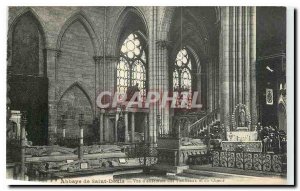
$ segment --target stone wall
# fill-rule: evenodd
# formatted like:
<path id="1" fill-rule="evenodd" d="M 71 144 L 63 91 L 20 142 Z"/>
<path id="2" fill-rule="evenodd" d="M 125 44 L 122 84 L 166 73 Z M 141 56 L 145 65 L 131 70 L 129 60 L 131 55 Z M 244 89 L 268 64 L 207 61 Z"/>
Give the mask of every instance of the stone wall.
<path id="1" fill-rule="evenodd" d="M 88 125 L 92 123 L 94 107 L 90 101 L 95 99 L 94 90 L 95 92 L 95 64 L 93 59 L 94 53 L 93 45 L 90 36 L 83 25 L 80 21 L 76 21 L 70 25 L 63 35 L 61 42 L 60 55 L 58 59 L 56 72 L 57 80 L 57 92 L 58 96 L 63 96 L 58 98 L 58 109 L 57 116 L 60 117 L 63 113 L 73 122 L 67 123 L 66 129 L 66 135 L 70 134 L 71 136 L 78 135 L 78 129 L 76 123 L 78 123 L 78 117 L 80 112 L 85 113 L 84 117 Z M 67 89 L 75 83 L 80 83 L 82 89 L 75 86 L 69 89 Z M 85 93 L 81 90 L 87 91 Z"/>
<path id="2" fill-rule="evenodd" d="M 62 106 L 67 105 L 72 117 L 75 121 L 66 128 L 75 128 L 77 122 L 76 116 L 80 112 L 84 112 L 87 121 L 91 123 L 93 118 L 99 117 L 99 110 L 95 105 L 95 100 L 98 93 L 104 90 L 114 91 L 115 87 L 115 72 L 120 49 L 118 40 L 121 35 L 122 27 L 130 28 L 124 24 L 129 14 L 134 15 L 139 20 L 142 26 L 137 26 L 145 29 L 145 35 L 147 43 L 148 52 L 148 73 L 149 89 L 168 91 L 169 87 L 168 83 L 169 57 L 170 52 L 174 51 L 171 46 L 167 45 L 170 37 L 170 26 L 172 23 L 175 7 L 9 7 L 9 14 L 8 22 L 9 30 L 9 41 L 11 41 L 12 32 L 18 18 L 24 14 L 31 13 L 40 24 L 45 41 L 43 56 L 45 60 L 45 72 L 49 81 L 48 96 L 48 125 L 49 139 L 56 136 L 61 130 L 58 122 L 61 114 L 65 112 Z M 157 115 L 161 114 L 161 119 L 165 129 L 168 130 L 169 122 L 169 114 L 168 110 L 152 108 L 149 115 L 149 127 L 148 132 L 150 142 L 156 142 L 157 126 Z M 11 55 L 8 58 L 8 65 L 11 65 Z M 67 129 L 66 135 L 74 136 L 75 132 L 69 134 Z M 79 96 L 77 101 L 72 98 L 75 96 Z M 158 66 L 162 71 L 156 72 Z M 206 72 L 212 76 L 216 73 Z M 200 54 L 197 50 L 195 54 Z M 214 89 L 218 92 L 218 87 Z"/>

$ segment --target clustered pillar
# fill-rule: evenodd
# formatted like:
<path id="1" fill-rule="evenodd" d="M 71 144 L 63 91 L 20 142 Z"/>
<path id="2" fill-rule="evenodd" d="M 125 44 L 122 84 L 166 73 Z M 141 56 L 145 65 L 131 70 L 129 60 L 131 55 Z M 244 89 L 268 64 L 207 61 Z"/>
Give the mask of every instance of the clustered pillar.
<path id="1" fill-rule="evenodd" d="M 49 111 L 48 120 L 48 132 L 49 130 L 48 137 L 48 144 L 52 145 L 55 141 L 55 135 L 57 128 L 57 98 L 58 100 L 56 82 L 57 82 L 56 65 L 57 61 L 60 57 L 61 53 L 61 51 L 56 49 L 46 48 L 48 49 L 44 49 L 44 54 L 47 61 L 47 67 L 48 87 L 48 113 Z"/>
<path id="2" fill-rule="evenodd" d="M 229 131 L 230 129 L 230 122 L 231 116 L 237 104 L 245 104 L 250 113 L 252 125 L 257 122 L 256 93 L 256 71 L 255 67 L 256 57 L 256 12 L 255 7 L 221 7 L 221 21 L 220 44 L 220 82 L 221 124 L 222 122 Z"/>
<path id="3" fill-rule="evenodd" d="M 128 127 L 128 111 L 125 111 L 125 116 L 124 114 L 125 118 L 125 143 L 128 143 L 129 142 Z"/>
<path id="4" fill-rule="evenodd" d="M 156 46 L 157 34 L 156 30 L 157 26 L 157 7 L 151 7 L 151 13 L 149 21 L 149 27 L 153 29 L 149 33 L 148 43 L 148 47 L 149 53 L 148 52 L 149 70 L 149 91 L 158 91 L 158 87 L 157 74 L 159 69 L 157 68 L 158 66 L 157 51 Z M 151 104 L 149 109 L 149 143 L 151 144 L 155 144 L 157 139 L 157 131 L 158 127 L 157 124 L 158 104 Z"/>
<path id="5" fill-rule="evenodd" d="M 135 139 L 135 113 L 131 113 L 131 142 L 134 143 Z"/>
<path id="6" fill-rule="evenodd" d="M 105 112 L 102 108 L 100 111 L 100 117 L 99 132 L 99 137 L 100 135 L 99 139 L 100 143 L 104 143 L 104 112 Z"/>
<path id="7" fill-rule="evenodd" d="M 156 75 L 158 79 L 157 78 L 158 84 L 158 90 L 161 94 L 162 97 L 164 93 L 168 93 L 169 89 L 168 82 L 169 84 L 168 78 L 169 80 L 168 69 L 168 53 L 169 41 L 163 40 L 157 40 L 156 43 L 157 51 L 157 55 L 158 63 L 157 61 L 158 74 Z M 161 132 L 165 134 L 167 134 L 169 130 L 169 107 L 167 103 L 166 106 L 162 107 L 162 104 L 165 104 L 164 101 L 159 105 L 159 109 L 158 111 L 161 117 L 160 116 L 161 124 L 161 128 L 159 132 Z"/>

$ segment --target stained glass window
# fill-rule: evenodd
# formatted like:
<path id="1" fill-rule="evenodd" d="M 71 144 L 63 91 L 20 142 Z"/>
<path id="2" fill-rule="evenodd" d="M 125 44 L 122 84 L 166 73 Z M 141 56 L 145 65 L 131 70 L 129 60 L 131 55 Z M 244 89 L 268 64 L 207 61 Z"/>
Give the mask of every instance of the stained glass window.
<path id="1" fill-rule="evenodd" d="M 173 72 L 173 85 L 174 89 L 177 88 L 179 88 L 179 75 L 177 70 L 176 68 Z"/>
<path id="2" fill-rule="evenodd" d="M 184 68 L 181 73 L 181 86 L 182 86 L 184 90 L 190 90 L 191 88 L 191 78 L 190 71 L 186 68 Z"/>
<path id="3" fill-rule="evenodd" d="M 129 83 L 128 84 L 129 68 L 127 61 L 122 57 L 120 57 L 120 61 L 117 67 L 117 77 L 118 75 L 117 82 L 118 86 L 117 87 L 117 91 L 121 93 L 125 93 Z"/>
<path id="4" fill-rule="evenodd" d="M 120 58 L 117 68 L 117 91 L 122 94 L 125 94 L 128 87 L 138 84 L 140 92 L 140 98 L 145 99 L 146 95 L 146 66 L 145 68 L 146 60 L 146 55 L 141 42 L 137 34 L 130 34 L 124 41 L 121 47 Z"/>
<path id="5" fill-rule="evenodd" d="M 192 65 L 191 60 L 186 49 L 184 48 L 177 53 L 177 55 L 175 61 L 173 73 L 173 91 L 178 93 L 185 92 L 189 94 L 189 98 L 188 96 L 189 102 L 187 106 L 188 107 L 190 107 L 191 103 L 192 83 L 192 77 L 191 73 L 192 69 Z"/>

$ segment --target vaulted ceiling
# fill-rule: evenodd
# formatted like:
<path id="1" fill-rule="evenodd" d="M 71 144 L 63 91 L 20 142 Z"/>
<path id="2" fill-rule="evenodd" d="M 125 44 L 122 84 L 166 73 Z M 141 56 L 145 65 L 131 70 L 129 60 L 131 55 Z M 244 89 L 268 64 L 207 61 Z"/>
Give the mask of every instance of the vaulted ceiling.
<path id="1" fill-rule="evenodd" d="M 170 38 L 174 48 L 171 54 L 172 58 L 180 48 L 182 46 L 188 45 L 199 55 L 197 56 L 207 59 L 216 53 L 217 55 L 218 48 L 216 48 L 218 44 L 219 35 L 218 34 L 218 21 L 216 12 L 217 8 L 215 7 L 178 7 L 175 11 L 172 21 L 170 31 Z"/>
<path id="2" fill-rule="evenodd" d="M 119 38 L 118 43 L 119 41 L 119 48 L 121 45 L 130 33 L 137 32 L 141 34 L 144 38 L 142 40 L 146 41 L 147 30 L 145 25 L 141 18 L 136 14 L 133 12 L 128 12 L 124 21 L 122 24 L 122 28 L 121 29 Z M 146 43 L 145 41 L 144 43 Z"/>
<path id="3" fill-rule="evenodd" d="M 271 55 L 283 52 L 285 52 L 286 38 L 286 8 L 284 7 L 257 7 L 257 33 L 256 31 L 257 39 L 257 55 L 258 57 Z"/>

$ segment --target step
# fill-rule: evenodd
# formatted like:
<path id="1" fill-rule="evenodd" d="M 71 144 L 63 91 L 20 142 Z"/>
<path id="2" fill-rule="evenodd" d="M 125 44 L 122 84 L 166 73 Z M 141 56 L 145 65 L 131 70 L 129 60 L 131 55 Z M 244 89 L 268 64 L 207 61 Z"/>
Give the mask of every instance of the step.
<path id="1" fill-rule="evenodd" d="M 205 173 L 218 173 L 234 175 L 240 176 L 259 177 L 267 177 L 265 176 L 274 177 L 282 177 L 287 176 L 283 173 L 269 172 L 265 171 L 247 170 L 240 169 L 236 168 L 218 167 L 213 167 L 210 165 L 191 165 L 189 169 L 190 170 L 194 170 L 199 171 Z"/>
<path id="2" fill-rule="evenodd" d="M 287 183 L 287 179 L 283 177 L 273 176 L 262 176 L 264 177 L 256 176 L 252 176 L 236 174 L 218 172 L 204 171 L 190 169 L 188 170 L 184 170 L 183 172 L 176 175 L 177 177 L 181 178 L 196 179 L 199 184 L 220 185 L 269 185 L 273 185 L 277 184 L 279 185 L 283 185 Z"/>
<path id="3" fill-rule="evenodd" d="M 245 178 L 250 178 L 254 176 L 242 175 L 238 174 L 224 173 L 220 172 L 206 171 L 200 170 L 186 169 L 188 170 L 183 170 L 183 175 L 188 175 L 195 178 L 211 177 L 216 178 L 227 178 L 236 177 L 240 178 L 244 177 Z"/>
<path id="4" fill-rule="evenodd" d="M 174 166 L 166 164 L 156 164 L 152 166 L 151 167 L 150 169 L 152 170 L 164 172 L 169 173 L 174 173 L 176 174 L 181 173 L 185 170 L 189 168 L 190 167 L 186 165 L 184 166 Z"/>

